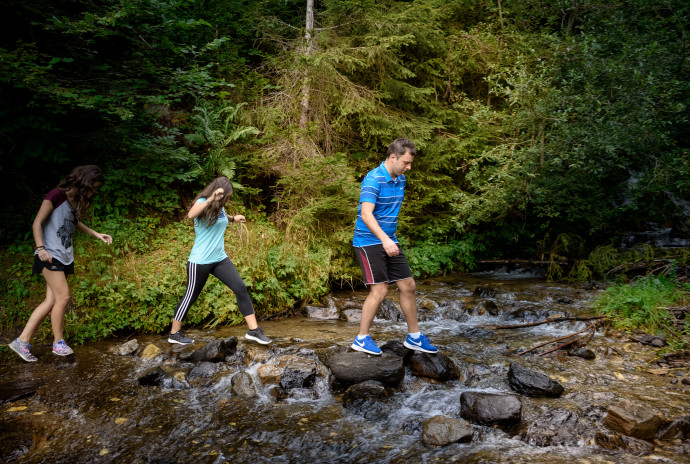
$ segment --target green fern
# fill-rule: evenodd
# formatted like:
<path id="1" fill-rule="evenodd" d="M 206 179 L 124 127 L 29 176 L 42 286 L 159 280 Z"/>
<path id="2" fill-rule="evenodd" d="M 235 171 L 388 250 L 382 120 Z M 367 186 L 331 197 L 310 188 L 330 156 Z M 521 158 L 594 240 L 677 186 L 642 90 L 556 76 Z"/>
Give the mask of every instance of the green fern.
<path id="1" fill-rule="evenodd" d="M 189 142 L 208 145 L 208 150 L 201 163 L 201 167 L 210 178 L 221 174 L 232 180 L 235 176 L 236 166 L 231 147 L 251 136 L 259 134 L 259 130 L 255 127 L 239 125 L 236 121 L 241 109 L 246 103 L 230 104 L 221 106 L 205 101 L 198 106 L 194 108 L 195 113 L 191 118 L 195 123 L 195 133 L 187 135 L 186 138 Z M 238 188 L 242 186 L 238 184 L 233 185 Z"/>

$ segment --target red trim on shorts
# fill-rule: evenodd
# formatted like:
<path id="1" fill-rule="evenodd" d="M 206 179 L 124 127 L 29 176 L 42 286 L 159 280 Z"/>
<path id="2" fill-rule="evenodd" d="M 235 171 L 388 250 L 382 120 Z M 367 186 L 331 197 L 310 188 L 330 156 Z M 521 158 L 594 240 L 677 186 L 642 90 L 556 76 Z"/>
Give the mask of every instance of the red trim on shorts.
<path id="1" fill-rule="evenodd" d="M 358 250 L 360 254 L 360 258 L 362 262 L 365 273 L 365 284 L 373 284 L 374 282 L 373 275 L 370 264 L 366 255 L 366 254 L 362 248 Z"/>

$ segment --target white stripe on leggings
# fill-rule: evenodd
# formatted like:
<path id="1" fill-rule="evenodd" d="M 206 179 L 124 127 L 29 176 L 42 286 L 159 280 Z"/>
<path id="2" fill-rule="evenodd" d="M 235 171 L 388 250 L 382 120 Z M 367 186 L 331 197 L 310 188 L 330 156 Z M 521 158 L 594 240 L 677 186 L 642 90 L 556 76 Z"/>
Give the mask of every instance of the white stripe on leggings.
<path id="1" fill-rule="evenodd" d="M 195 287 L 196 283 L 196 263 L 189 262 L 188 281 L 187 290 L 183 298 L 182 303 L 179 308 L 175 315 L 175 320 L 182 321 L 186 313 L 189 308 L 191 298 L 194 292 Z"/>

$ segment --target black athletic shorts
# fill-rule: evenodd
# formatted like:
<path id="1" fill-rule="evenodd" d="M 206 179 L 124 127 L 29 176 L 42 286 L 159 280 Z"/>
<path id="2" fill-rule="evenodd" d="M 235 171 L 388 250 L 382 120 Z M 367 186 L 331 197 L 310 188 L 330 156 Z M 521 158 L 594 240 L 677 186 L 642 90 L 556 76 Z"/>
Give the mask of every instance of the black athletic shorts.
<path id="1" fill-rule="evenodd" d="M 32 271 L 33 274 L 42 274 L 42 270 L 45 268 L 51 271 L 61 271 L 66 274 L 74 274 L 74 261 L 68 265 L 64 264 L 55 258 L 52 258 L 52 262 L 41 261 L 36 253 L 34 256 L 34 261 Z"/>
<path id="2" fill-rule="evenodd" d="M 362 247 L 354 247 L 360 267 L 362 271 L 364 282 L 367 285 L 382 283 L 391 283 L 412 277 L 411 269 L 402 249 L 399 244 L 400 253 L 395 256 L 388 256 L 381 244 Z"/>

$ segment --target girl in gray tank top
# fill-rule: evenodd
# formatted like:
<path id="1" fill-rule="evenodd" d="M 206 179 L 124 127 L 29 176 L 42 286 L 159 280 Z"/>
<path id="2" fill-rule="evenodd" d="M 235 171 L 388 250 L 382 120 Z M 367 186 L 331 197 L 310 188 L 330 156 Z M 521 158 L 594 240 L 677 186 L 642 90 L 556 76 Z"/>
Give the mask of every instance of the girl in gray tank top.
<path id="1" fill-rule="evenodd" d="M 63 332 L 66 308 L 70 297 L 66 274 L 73 274 L 73 263 L 74 259 L 72 237 L 75 230 L 79 230 L 100 240 L 108 245 L 112 243 L 112 236 L 92 230 L 80 221 L 80 214 L 88 209 L 94 196 L 105 180 L 99 167 L 93 165 L 78 166 L 51 191 L 46 195 L 34 220 L 32 228 L 35 243 L 33 272 L 42 274 L 46 281 L 47 286 L 45 299 L 33 312 L 20 336 L 9 344 L 10 348 L 26 361 L 33 362 L 38 359 L 29 352 L 30 340 L 43 320 L 50 314 L 54 339 L 52 352 L 57 355 L 64 356 L 72 354 L 73 350 L 63 341 Z"/>

